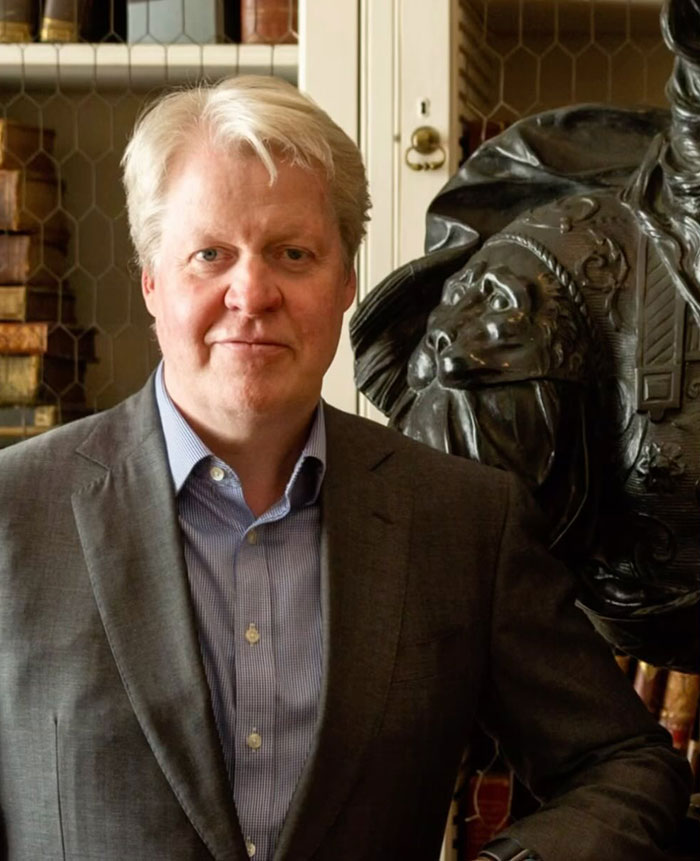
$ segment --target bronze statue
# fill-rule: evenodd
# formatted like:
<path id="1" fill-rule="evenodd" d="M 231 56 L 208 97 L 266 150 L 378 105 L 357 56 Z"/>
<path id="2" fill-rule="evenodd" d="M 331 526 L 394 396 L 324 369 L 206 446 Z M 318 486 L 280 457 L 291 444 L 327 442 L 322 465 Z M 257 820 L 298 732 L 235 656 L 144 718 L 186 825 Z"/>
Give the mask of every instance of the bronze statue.
<path id="1" fill-rule="evenodd" d="M 480 148 L 444 188 L 428 210 L 426 256 L 399 269 L 378 286 L 361 305 L 351 323 L 358 387 L 385 413 L 396 428 L 439 449 L 519 472 L 551 519 L 551 544 L 579 574 L 581 604 L 601 632 L 615 645 L 644 660 L 691 672 L 700 669 L 700 162 L 700 1 L 671 0 L 662 11 L 663 36 L 677 59 L 667 90 L 671 111 L 576 106 L 526 118 Z"/>

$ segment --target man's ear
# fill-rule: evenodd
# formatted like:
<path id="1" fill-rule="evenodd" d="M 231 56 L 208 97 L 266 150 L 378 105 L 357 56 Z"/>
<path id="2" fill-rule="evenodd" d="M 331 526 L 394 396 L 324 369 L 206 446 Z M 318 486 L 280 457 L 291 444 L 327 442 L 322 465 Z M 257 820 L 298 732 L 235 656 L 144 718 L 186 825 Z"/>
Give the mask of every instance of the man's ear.
<path id="1" fill-rule="evenodd" d="M 150 272 L 144 268 L 141 272 L 141 285 L 142 293 L 146 307 L 151 315 L 155 317 L 155 300 L 154 296 L 155 286 L 155 282 L 154 278 Z"/>
<path id="2" fill-rule="evenodd" d="M 344 294 L 344 304 L 343 308 L 346 312 L 352 304 L 355 298 L 357 290 L 357 279 L 355 267 L 353 266 L 348 273 L 346 281 L 343 286 Z"/>

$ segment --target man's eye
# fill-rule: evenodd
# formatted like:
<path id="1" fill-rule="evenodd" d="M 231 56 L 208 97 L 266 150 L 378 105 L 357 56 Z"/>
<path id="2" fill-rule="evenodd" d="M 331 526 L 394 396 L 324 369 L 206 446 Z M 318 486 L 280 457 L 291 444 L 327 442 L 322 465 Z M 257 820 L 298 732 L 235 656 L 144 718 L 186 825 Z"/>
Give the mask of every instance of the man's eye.
<path id="1" fill-rule="evenodd" d="M 308 256 L 307 252 L 301 249 L 292 247 L 284 249 L 284 254 L 285 258 L 293 262 L 305 260 Z"/>
<path id="2" fill-rule="evenodd" d="M 195 255 L 197 259 L 206 262 L 213 262 L 217 260 L 219 253 L 217 249 L 213 248 L 207 248 L 199 251 Z"/>

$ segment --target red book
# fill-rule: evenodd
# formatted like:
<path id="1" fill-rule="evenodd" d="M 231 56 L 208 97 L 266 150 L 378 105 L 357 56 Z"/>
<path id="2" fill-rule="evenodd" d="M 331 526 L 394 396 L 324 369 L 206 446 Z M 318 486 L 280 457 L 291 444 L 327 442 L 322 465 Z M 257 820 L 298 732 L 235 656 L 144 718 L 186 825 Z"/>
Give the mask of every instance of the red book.
<path id="1" fill-rule="evenodd" d="M 471 777 L 468 788 L 465 823 L 465 859 L 477 858 L 480 849 L 498 833 L 511 823 L 511 807 L 514 778 L 510 772 L 500 771 L 480 772 Z"/>
<path id="2" fill-rule="evenodd" d="M 700 675 L 673 671 L 669 671 L 664 698 L 659 721 L 672 735 L 674 747 L 684 752 L 688 749 L 697 710 L 700 693 Z"/>

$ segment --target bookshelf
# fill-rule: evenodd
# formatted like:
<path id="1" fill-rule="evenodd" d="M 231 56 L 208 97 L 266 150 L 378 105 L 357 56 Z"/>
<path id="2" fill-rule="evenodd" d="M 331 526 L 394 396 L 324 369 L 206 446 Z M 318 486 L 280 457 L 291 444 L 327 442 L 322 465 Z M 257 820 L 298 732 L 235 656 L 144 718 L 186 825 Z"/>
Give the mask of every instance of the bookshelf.
<path id="1" fill-rule="evenodd" d="M 68 90 L 131 88 L 141 90 L 156 86 L 185 83 L 201 79 L 212 79 L 235 74 L 273 74 L 296 84 L 299 52 L 297 45 L 187 44 L 82 44 L 0 43 L 0 67 L 3 71 L 1 89 L 7 93 L 12 87 L 21 87 L 27 90 L 59 87 Z"/>

